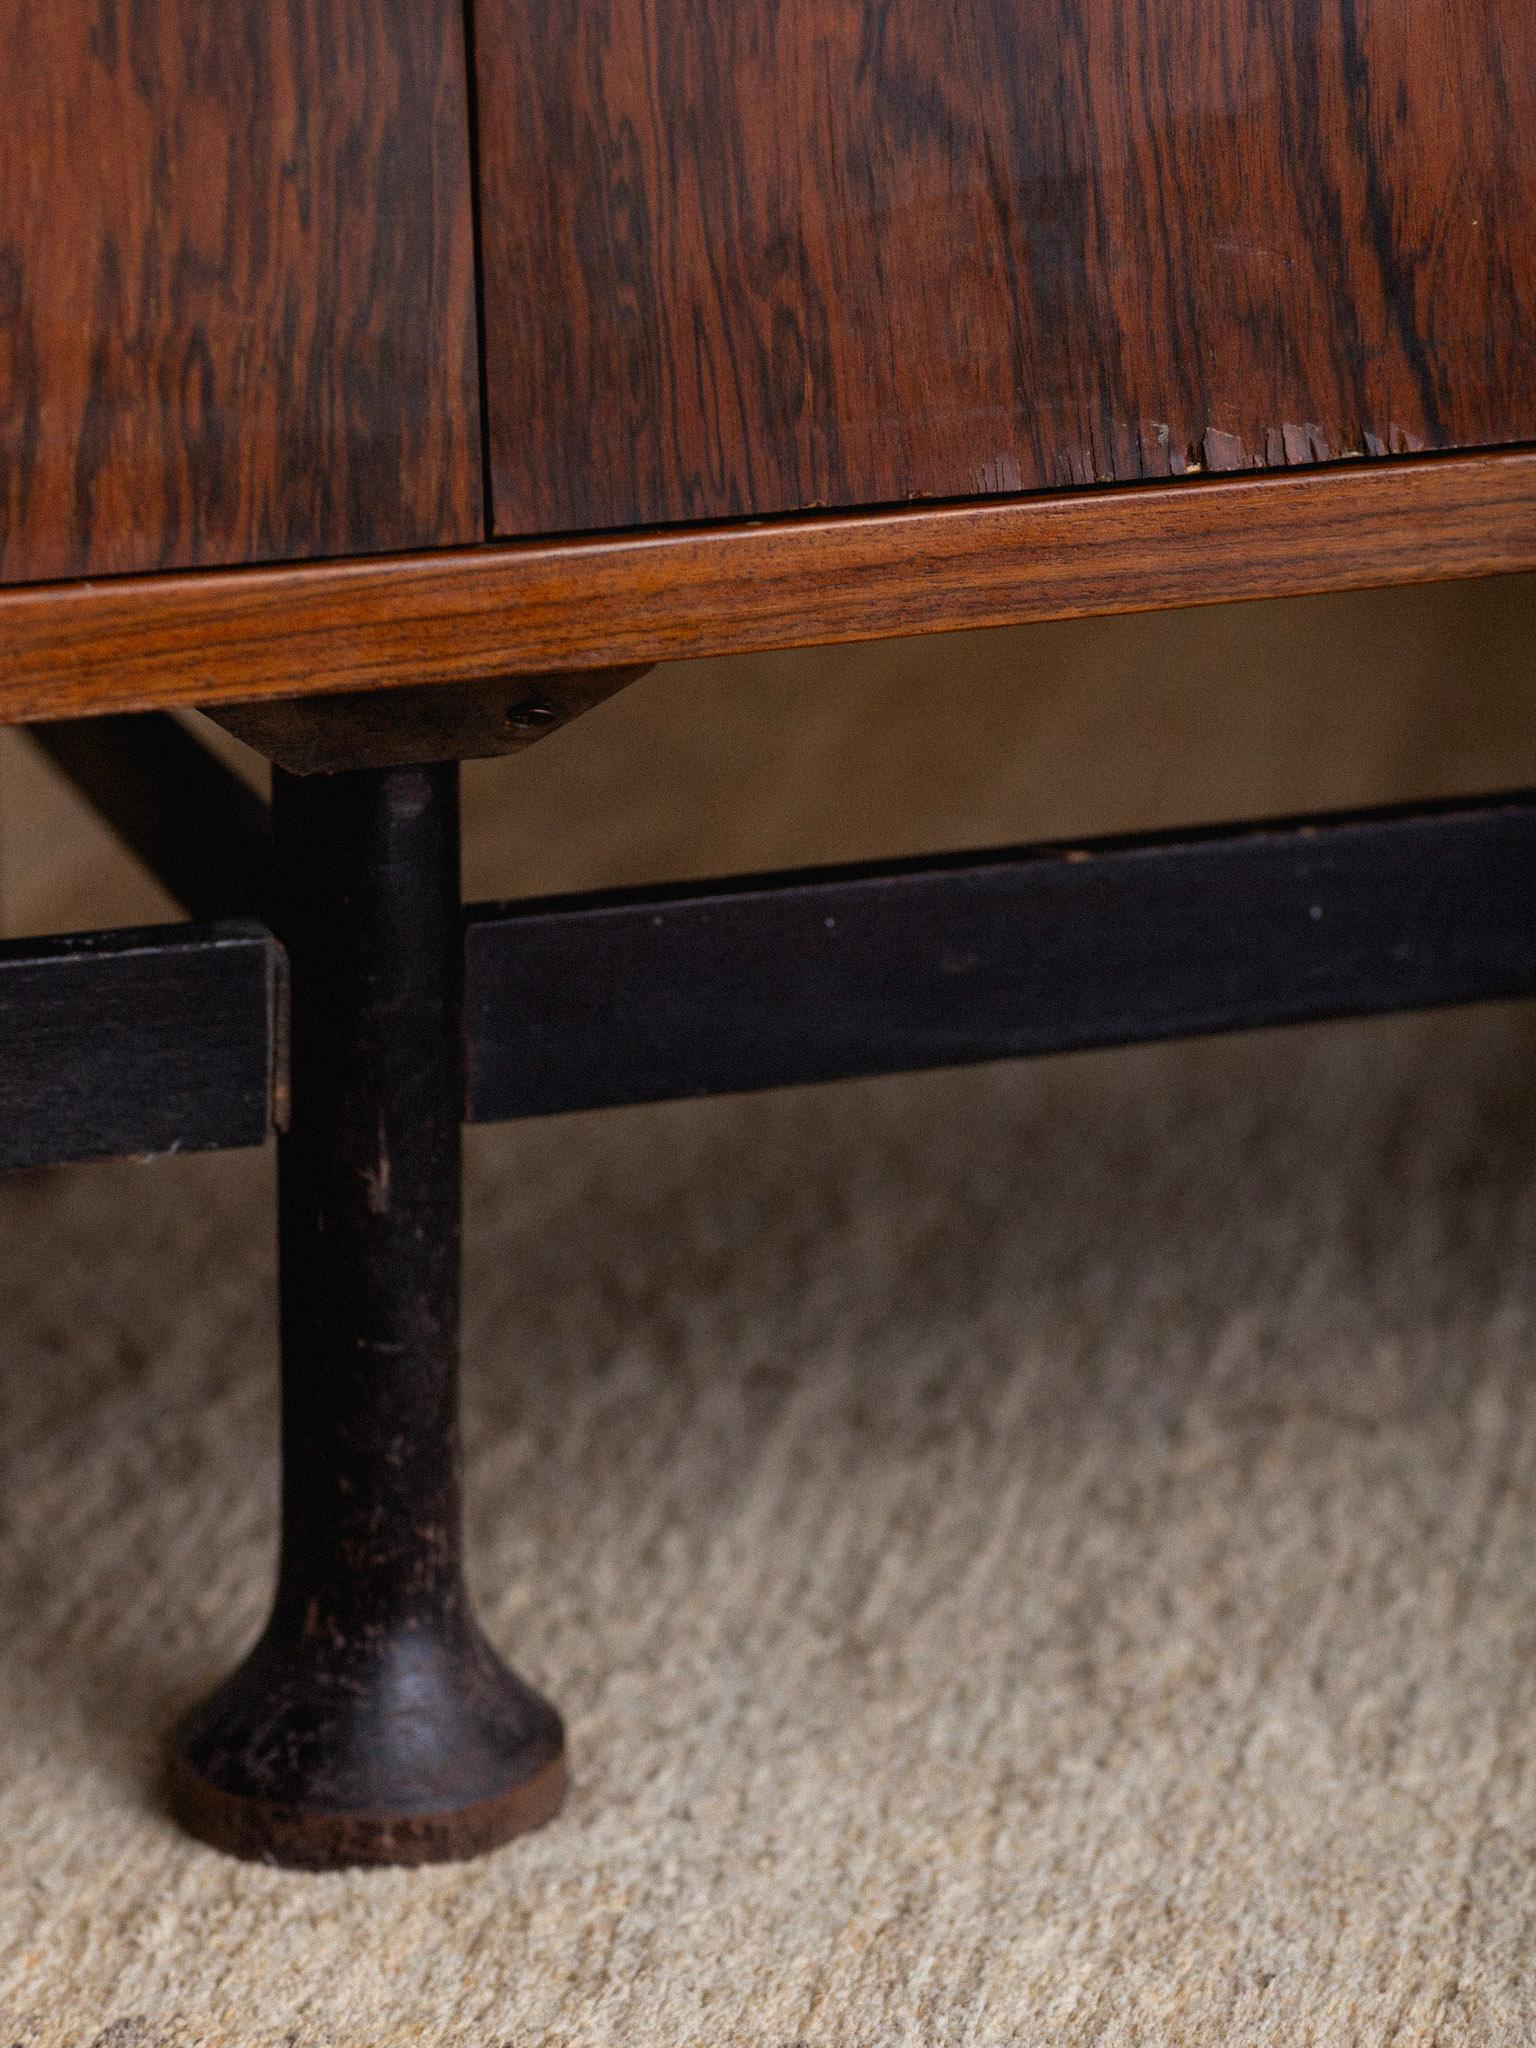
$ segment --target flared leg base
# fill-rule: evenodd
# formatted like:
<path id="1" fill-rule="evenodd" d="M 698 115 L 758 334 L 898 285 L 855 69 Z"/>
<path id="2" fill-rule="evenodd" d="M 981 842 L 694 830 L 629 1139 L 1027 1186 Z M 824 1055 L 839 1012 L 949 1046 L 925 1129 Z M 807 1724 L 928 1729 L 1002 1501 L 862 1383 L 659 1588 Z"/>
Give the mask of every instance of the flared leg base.
<path id="1" fill-rule="evenodd" d="M 359 1865 L 414 1865 L 473 1857 L 542 1825 L 556 1814 L 567 1784 L 562 1726 L 556 1710 L 511 1673 L 470 1623 L 445 1640 L 410 1634 L 380 1648 L 332 1649 L 312 1636 L 267 1633 L 247 1661 L 182 1721 L 174 1740 L 168 1791 L 176 1818 L 197 1837 L 238 1856 L 290 1867 L 328 1869 Z"/>

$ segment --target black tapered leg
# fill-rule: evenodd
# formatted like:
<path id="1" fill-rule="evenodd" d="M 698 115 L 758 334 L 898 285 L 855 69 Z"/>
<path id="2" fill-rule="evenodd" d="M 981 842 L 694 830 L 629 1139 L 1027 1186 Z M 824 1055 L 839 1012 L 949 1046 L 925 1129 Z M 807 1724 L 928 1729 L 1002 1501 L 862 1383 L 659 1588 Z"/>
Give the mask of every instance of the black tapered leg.
<path id="1" fill-rule="evenodd" d="M 240 1854 L 311 1867 L 446 1860 L 477 1853 L 550 1818 L 565 1788 L 560 1718 L 498 1660 L 471 1615 L 462 1571 L 458 1390 L 462 1049 L 457 767 L 444 766 L 273 779 L 276 898 L 292 970 L 291 1123 L 279 1146 L 283 1494 L 281 1558 L 273 1614 L 251 1657 L 179 1728 L 171 1773 L 175 1808 L 194 1833 Z"/>

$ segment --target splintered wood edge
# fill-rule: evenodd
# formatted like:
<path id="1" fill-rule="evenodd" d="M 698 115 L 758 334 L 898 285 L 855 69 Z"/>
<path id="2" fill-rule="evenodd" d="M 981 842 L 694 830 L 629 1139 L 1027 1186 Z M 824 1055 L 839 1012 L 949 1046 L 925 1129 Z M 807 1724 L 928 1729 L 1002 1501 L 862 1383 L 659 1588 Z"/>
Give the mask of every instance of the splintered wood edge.
<path id="1" fill-rule="evenodd" d="M 1313 469 L 897 510 L 551 541 L 519 542 L 350 561 L 27 586 L 0 591 L 0 722 L 179 705 L 210 706 L 250 700 L 650 665 L 668 660 L 1373 586 L 1467 578 L 1536 568 L 1536 448 L 1481 455 L 1408 457 Z"/>

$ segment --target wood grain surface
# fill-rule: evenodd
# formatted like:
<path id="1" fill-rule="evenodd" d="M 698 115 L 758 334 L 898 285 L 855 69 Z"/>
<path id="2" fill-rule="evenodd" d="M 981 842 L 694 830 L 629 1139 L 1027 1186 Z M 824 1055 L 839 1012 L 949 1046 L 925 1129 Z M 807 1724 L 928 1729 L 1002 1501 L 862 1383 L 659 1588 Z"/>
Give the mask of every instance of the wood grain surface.
<path id="1" fill-rule="evenodd" d="M 1536 570 L 1536 450 L 1473 458 L 1445 457 L 861 515 L 820 516 L 628 537 L 499 545 L 337 564 L 124 579 L 0 592 L 0 720 L 465 681 L 1310 592 Z"/>
<path id="2" fill-rule="evenodd" d="M 463 22 L 453 0 L 45 0 L 0 0 L 0 581 L 8 582 L 465 543 L 484 536 Z"/>
<path id="3" fill-rule="evenodd" d="M 513 535 L 893 503 L 1536 439 L 1536 12 L 1521 0 L 888 0 L 475 0 L 495 529 Z"/>

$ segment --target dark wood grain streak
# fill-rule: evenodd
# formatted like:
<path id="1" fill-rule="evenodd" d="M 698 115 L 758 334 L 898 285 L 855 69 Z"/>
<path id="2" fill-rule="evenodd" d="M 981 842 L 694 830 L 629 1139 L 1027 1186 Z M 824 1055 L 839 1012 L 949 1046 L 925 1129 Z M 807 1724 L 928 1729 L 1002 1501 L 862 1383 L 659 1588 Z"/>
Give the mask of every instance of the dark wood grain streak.
<path id="1" fill-rule="evenodd" d="M 11 582 L 468 543 L 484 532 L 462 22 L 455 0 L 222 0 L 0 0 L 0 580 Z"/>
<path id="2" fill-rule="evenodd" d="M 191 704 L 624 666 L 700 656 L 1536 569 L 1536 450 L 1491 457 L 1443 458 L 859 516 L 821 517 L 606 540 L 514 544 L 393 559 L 0 591 L 0 722 Z"/>
<path id="3" fill-rule="evenodd" d="M 1536 433 L 1536 8 L 1517 0 L 878 0 L 476 0 L 493 496 L 497 532 L 513 535 L 890 503 L 1518 442 Z"/>

